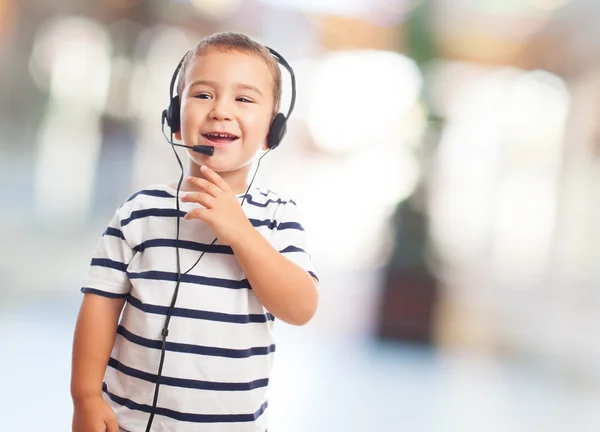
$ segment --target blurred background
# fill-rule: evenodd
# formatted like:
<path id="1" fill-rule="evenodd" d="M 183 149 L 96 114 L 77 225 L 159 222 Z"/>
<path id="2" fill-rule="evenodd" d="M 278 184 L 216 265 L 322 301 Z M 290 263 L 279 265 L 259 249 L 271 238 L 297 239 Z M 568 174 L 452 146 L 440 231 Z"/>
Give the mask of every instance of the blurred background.
<path id="1" fill-rule="evenodd" d="M 13 431 L 69 431 L 72 412 L 69 388 L 71 338 L 81 296 L 79 292 L 93 249 L 116 207 L 140 187 L 178 179 L 178 165 L 160 130 L 160 114 L 168 103 L 168 84 L 177 62 L 200 38 L 217 31 L 241 31 L 283 53 L 297 73 L 298 102 L 282 146 L 263 160 L 256 183 L 294 197 L 301 207 L 321 281 L 321 304 L 311 324 L 300 328 L 277 324 L 278 354 L 271 389 L 269 431 L 508 431 L 600 431 L 600 228 L 600 25 L 600 3 L 596 0 L 247 0 L 0 0 L 0 183 L 2 226 L 0 249 L 0 328 L 4 342 L 0 359 L 4 387 L 0 395 L 1 429 Z M 284 91 L 289 99 L 289 82 L 284 74 Z"/>

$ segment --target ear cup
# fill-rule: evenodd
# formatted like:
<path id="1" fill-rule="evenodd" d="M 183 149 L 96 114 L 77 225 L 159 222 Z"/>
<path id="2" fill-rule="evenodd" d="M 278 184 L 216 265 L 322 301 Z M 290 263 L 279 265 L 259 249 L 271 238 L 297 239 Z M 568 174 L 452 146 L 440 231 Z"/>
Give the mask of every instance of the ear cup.
<path id="1" fill-rule="evenodd" d="M 178 94 L 171 99 L 171 102 L 167 110 L 166 120 L 168 125 L 170 128 L 172 133 L 178 132 L 180 129 L 180 99 Z"/>
<path id="2" fill-rule="evenodd" d="M 287 129 L 287 120 L 284 114 L 278 113 L 273 120 L 270 126 L 269 132 L 267 138 L 267 145 L 269 149 L 275 149 L 279 145 L 286 133 Z"/>

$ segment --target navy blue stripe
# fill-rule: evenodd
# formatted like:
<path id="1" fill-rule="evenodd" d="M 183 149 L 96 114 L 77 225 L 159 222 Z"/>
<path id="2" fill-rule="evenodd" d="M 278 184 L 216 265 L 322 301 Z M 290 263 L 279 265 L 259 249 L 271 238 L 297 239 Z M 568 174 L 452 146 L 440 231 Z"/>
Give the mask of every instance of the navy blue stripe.
<path id="1" fill-rule="evenodd" d="M 134 194 L 130 197 L 128 198 L 126 202 L 128 202 L 140 195 L 144 195 L 162 198 L 174 198 L 174 196 L 168 192 L 163 190 L 143 190 Z"/>
<path id="2" fill-rule="evenodd" d="M 249 194 L 247 195 L 246 196 L 246 202 L 251 205 L 264 208 L 268 206 L 268 205 L 272 203 L 279 204 L 286 204 L 290 203 L 294 205 L 296 205 L 296 203 L 292 200 L 285 201 L 279 198 L 275 200 L 269 198 L 266 202 L 262 203 L 254 201 L 253 196 Z"/>
<path id="3" fill-rule="evenodd" d="M 100 258 L 93 258 L 90 265 L 93 266 L 97 266 L 109 268 L 125 272 L 127 269 L 127 264 L 126 264 L 108 259 Z"/>
<path id="4" fill-rule="evenodd" d="M 289 253 L 296 252 L 307 253 L 306 251 L 298 247 L 291 245 L 287 246 L 287 247 L 280 251 L 279 252 L 283 254 L 284 253 Z"/>
<path id="5" fill-rule="evenodd" d="M 143 218 L 148 217 L 177 217 L 178 215 L 183 218 L 186 214 L 186 212 L 182 211 L 177 212 L 177 209 L 161 208 L 152 208 L 148 209 L 132 211 L 129 217 L 121 221 L 121 228 L 127 225 L 134 220 Z"/>
<path id="6" fill-rule="evenodd" d="M 277 227 L 277 231 L 278 230 L 295 229 L 298 230 L 305 231 L 304 230 L 303 226 L 299 223 L 295 222 L 282 222 L 284 223 L 280 223 Z"/>
<path id="7" fill-rule="evenodd" d="M 318 281 L 320 281 L 318 277 L 314 272 L 310 271 L 307 272 Z"/>
<path id="8" fill-rule="evenodd" d="M 304 231 L 304 229 L 302 225 L 296 222 L 285 222 L 279 223 L 275 220 L 261 220 L 253 219 L 249 218 L 249 220 L 254 227 L 266 226 L 269 230 L 277 229 L 275 230 L 295 229 L 299 230 Z"/>
<path id="9" fill-rule="evenodd" d="M 86 287 L 82 287 L 81 290 L 82 293 L 86 293 L 99 295 L 104 297 L 116 299 L 127 298 L 129 294 L 122 294 L 112 293 L 92 288 Z"/>
<path id="10" fill-rule="evenodd" d="M 116 237 L 120 238 L 124 240 L 125 239 L 123 234 L 121 230 L 116 228 L 108 227 L 107 227 L 103 234 L 103 236 L 107 235 Z"/>
<path id="11" fill-rule="evenodd" d="M 234 289 L 240 289 L 251 288 L 248 279 L 239 280 L 221 279 L 188 274 L 181 274 L 181 282 L 220 287 Z M 145 271 L 147 272 L 133 273 L 128 273 L 128 277 L 131 279 L 145 279 L 154 280 L 177 281 L 177 273 L 158 271 Z"/>
<path id="12" fill-rule="evenodd" d="M 277 226 L 277 221 L 273 221 L 269 219 L 265 220 L 260 220 L 249 218 L 249 220 L 254 227 L 257 228 L 262 226 L 266 226 L 268 229 L 272 230 L 276 228 Z"/>
<path id="13" fill-rule="evenodd" d="M 249 391 L 268 386 L 269 379 L 261 379 L 249 382 L 243 382 L 239 383 L 231 382 L 216 382 L 186 379 L 163 376 L 161 378 L 161 385 L 193 389 L 219 391 Z M 120 362 L 111 357 L 109 360 L 108 365 L 118 371 L 126 375 L 153 383 L 157 383 L 157 375 L 149 373 L 133 368 L 126 366 Z"/>
<path id="14" fill-rule="evenodd" d="M 156 408 L 155 413 L 159 415 L 175 419 L 175 420 L 196 423 L 233 423 L 252 422 L 259 418 L 266 410 L 269 402 L 265 401 L 259 409 L 259 410 L 252 414 L 208 414 L 184 413 L 160 407 Z M 150 413 L 152 409 L 150 405 L 140 404 L 128 399 L 115 395 L 108 390 L 106 383 L 103 383 L 102 390 L 115 402 L 130 409 Z"/>
<path id="15" fill-rule="evenodd" d="M 269 320 L 273 321 L 272 315 L 258 314 L 251 314 L 247 315 L 237 314 L 230 314 L 208 311 L 190 309 L 175 307 L 172 312 L 172 316 L 212 321 L 239 324 L 256 323 L 264 323 Z M 162 315 L 167 315 L 168 307 L 144 303 L 130 295 L 128 302 L 134 307 L 146 313 Z"/>
<path id="16" fill-rule="evenodd" d="M 185 353 L 217 357 L 234 358 L 246 358 L 261 355 L 267 355 L 275 351 L 275 344 L 264 347 L 256 347 L 245 349 L 233 349 L 195 345 L 171 342 L 166 342 L 166 350 L 168 351 Z M 149 348 L 160 350 L 162 347 L 162 342 L 159 340 L 152 340 L 138 336 L 130 332 L 122 326 L 118 326 L 117 332 L 130 342 Z"/>
<path id="17" fill-rule="evenodd" d="M 209 251 L 212 253 L 217 253 L 233 255 L 233 251 L 230 246 L 214 244 L 211 246 L 207 244 L 183 240 L 179 240 L 179 248 L 197 251 Z M 157 247 L 169 247 L 176 248 L 176 240 L 174 239 L 157 238 L 145 241 L 133 248 L 136 252 L 141 252 L 148 248 Z"/>
<path id="18" fill-rule="evenodd" d="M 178 215 L 183 218 L 187 213 L 183 211 L 176 212 L 178 211 L 175 209 L 150 208 L 152 209 L 149 209 L 133 211 L 128 218 L 121 220 L 121 227 L 123 227 L 135 220 L 147 217 L 177 217 Z M 268 219 L 264 220 L 250 219 L 249 220 L 254 227 L 266 226 L 271 230 L 275 229 L 279 230 L 292 229 L 304 230 L 301 224 L 294 222 L 287 222 L 279 223 L 275 220 Z"/>

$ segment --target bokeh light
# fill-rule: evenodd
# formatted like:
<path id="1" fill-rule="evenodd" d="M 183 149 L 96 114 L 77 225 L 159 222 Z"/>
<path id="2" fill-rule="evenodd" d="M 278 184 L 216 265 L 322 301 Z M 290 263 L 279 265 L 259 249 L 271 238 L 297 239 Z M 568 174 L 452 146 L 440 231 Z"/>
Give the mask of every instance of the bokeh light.
<path id="1" fill-rule="evenodd" d="M 398 142 L 403 136 L 403 130 L 406 126 L 405 120 L 417 102 L 422 83 L 420 72 L 413 61 L 397 53 L 366 50 L 332 53 L 319 60 L 315 71 L 316 75 L 312 83 L 308 122 L 314 141 L 325 151 L 333 153 L 342 153 L 359 149 L 369 150 L 376 146 Z"/>

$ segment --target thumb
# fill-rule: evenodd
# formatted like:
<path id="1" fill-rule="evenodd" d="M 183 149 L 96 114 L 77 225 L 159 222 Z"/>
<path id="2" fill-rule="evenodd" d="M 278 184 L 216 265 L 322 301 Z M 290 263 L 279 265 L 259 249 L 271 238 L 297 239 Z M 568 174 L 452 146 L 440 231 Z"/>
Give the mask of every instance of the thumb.
<path id="1" fill-rule="evenodd" d="M 106 432 L 119 432 L 119 427 L 118 422 L 116 416 L 113 415 L 106 419 L 105 423 L 106 425 Z"/>

